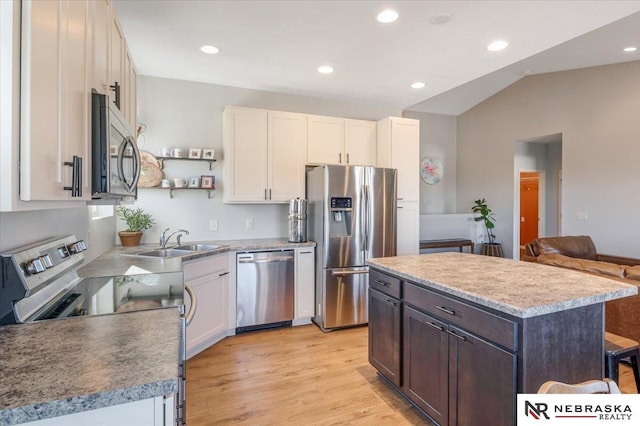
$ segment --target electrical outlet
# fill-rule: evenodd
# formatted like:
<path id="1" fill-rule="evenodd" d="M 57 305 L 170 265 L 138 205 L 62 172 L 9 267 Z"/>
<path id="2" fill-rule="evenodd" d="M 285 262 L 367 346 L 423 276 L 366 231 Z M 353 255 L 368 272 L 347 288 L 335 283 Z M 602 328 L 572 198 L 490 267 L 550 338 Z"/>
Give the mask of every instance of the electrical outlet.
<path id="1" fill-rule="evenodd" d="M 218 223 L 217 219 L 213 219 L 211 220 L 210 221 L 210 231 L 217 231 L 218 229 Z"/>
<path id="2" fill-rule="evenodd" d="M 247 231 L 248 230 L 253 230 L 254 228 L 254 223 L 253 219 L 246 219 L 245 226 Z"/>
<path id="3" fill-rule="evenodd" d="M 588 214 L 585 212 L 581 212 L 577 213 L 577 219 L 580 220 L 587 221 L 588 219 Z"/>

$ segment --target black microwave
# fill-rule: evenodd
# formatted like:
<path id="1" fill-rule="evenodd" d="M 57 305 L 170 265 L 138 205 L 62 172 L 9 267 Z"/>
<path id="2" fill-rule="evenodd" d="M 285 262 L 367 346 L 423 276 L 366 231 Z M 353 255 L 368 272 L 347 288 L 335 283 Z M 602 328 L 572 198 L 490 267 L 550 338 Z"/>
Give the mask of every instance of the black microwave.
<path id="1" fill-rule="evenodd" d="M 107 96 L 93 92 L 92 98 L 92 199 L 131 200 L 137 198 L 137 185 L 140 175 L 141 168 L 140 155 L 133 132 L 120 112 Z"/>

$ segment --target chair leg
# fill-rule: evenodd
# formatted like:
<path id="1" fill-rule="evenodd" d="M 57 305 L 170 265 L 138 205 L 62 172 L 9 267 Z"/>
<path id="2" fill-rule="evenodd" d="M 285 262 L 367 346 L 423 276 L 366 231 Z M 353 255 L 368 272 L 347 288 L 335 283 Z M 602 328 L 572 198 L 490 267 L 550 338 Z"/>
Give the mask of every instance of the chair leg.
<path id="1" fill-rule="evenodd" d="M 637 392 L 640 393 L 640 373 L 638 367 L 638 358 L 637 354 L 634 354 L 629 357 L 631 363 L 634 376 L 636 385 Z"/>
<path id="2" fill-rule="evenodd" d="M 607 373 L 607 377 L 612 380 L 618 383 L 619 369 L 619 365 L 618 363 L 619 361 L 613 357 L 607 357 L 606 359 Z"/>

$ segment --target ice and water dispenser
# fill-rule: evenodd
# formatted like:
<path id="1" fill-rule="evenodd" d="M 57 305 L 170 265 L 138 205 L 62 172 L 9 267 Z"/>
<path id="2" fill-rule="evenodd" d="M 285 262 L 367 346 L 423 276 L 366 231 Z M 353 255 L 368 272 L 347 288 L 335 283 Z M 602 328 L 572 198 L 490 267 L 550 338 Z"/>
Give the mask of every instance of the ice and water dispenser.
<path id="1" fill-rule="evenodd" d="M 349 236 L 352 228 L 352 207 L 353 203 L 351 197 L 331 197 L 330 202 L 331 200 L 330 212 L 331 216 L 329 234 L 331 236 Z"/>

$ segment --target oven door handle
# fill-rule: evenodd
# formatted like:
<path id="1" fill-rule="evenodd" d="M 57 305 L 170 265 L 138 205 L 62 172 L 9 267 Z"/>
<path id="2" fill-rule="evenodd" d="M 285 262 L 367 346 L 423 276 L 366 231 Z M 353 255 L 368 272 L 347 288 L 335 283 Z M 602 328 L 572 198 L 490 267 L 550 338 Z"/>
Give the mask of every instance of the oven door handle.
<path id="1" fill-rule="evenodd" d="M 189 285 L 185 285 L 185 290 L 188 294 L 190 298 L 191 302 L 190 308 L 185 317 L 186 325 L 187 326 L 189 326 L 193 319 L 195 315 L 197 308 L 197 300 L 195 294 Z"/>

